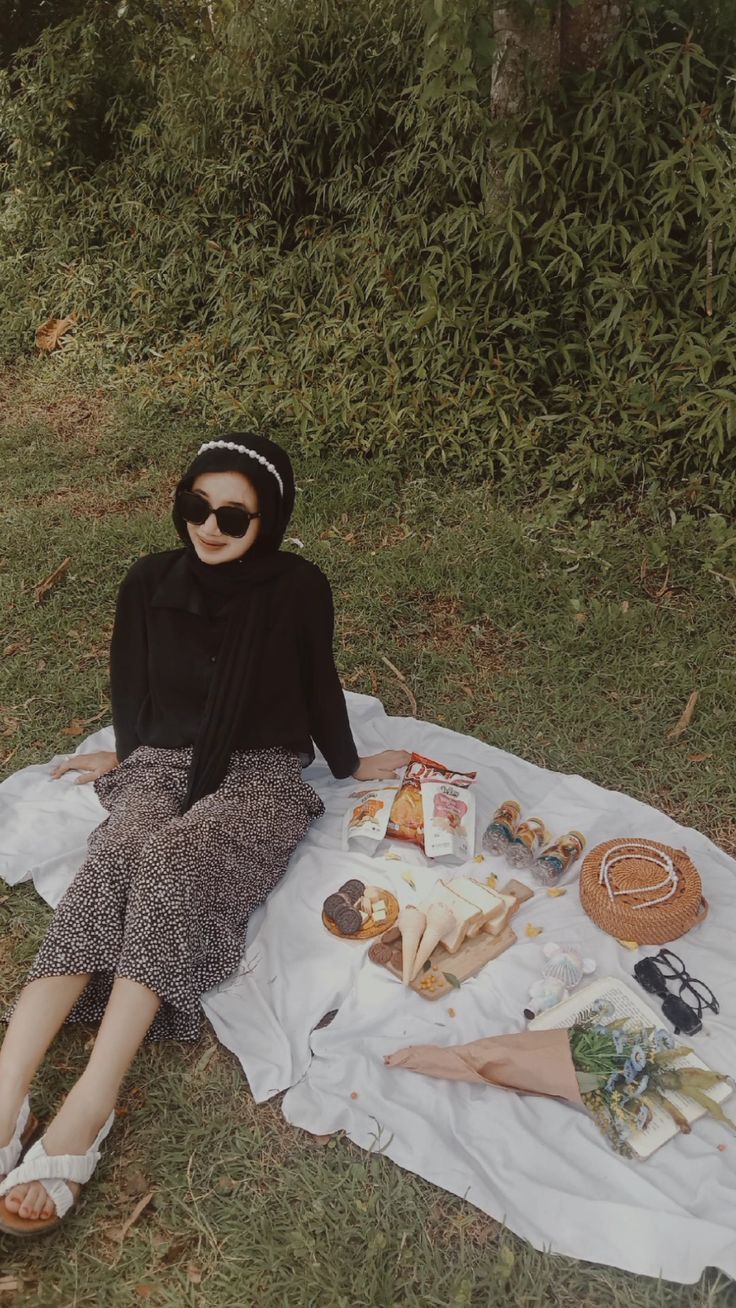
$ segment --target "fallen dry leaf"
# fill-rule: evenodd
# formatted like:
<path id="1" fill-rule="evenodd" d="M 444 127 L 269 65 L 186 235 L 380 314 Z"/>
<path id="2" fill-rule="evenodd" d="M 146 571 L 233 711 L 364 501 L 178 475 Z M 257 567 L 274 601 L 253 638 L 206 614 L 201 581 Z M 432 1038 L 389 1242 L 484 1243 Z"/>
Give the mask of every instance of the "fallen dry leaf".
<path id="1" fill-rule="evenodd" d="M 139 1198 L 147 1192 L 149 1185 L 149 1180 L 142 1171 L 133 1167 L 125 1169 L 122 1174 L 118 1183 L 121 1193 L 131 1199 L 135 1199 Z"/>
<path id="2" fill-rule="evenodd" d="M 687 756 L 689 761 L 696 762 L 702 762 L 712 758 L 714 756 L 710 753 L 694 753 Z"/>
<path id="3" fill-rule="evenodd" d="M 667 739 L 676 739 L 685 731 L 690 724 L 696 703 L 698 699 L 699 693 L 696 689 L 690 695 L 685 708 L 675 727 L 670 730 L 667 734 Z"/>
<path id="4" fill-rule="evenodd" d="M 493 889 L 497 886 L 498 878 L 495 873 L 490 873 L 486 879 L 486 883 L 489 887 Z"/>
<path id="5" fill-rule="evenodd" d="M 448 1008 L 447 1012 L 449 1017 L 454 1018 L 456 1015 L 456 1010 L 453 1008 Z"/>
<path id="6" fill-rule="evenodd" d="M 617 938 L 617 942 L 623 947 L 631 951 L 638 950 L 640 946 L 637 942 L 627 941 L 621 940 Z"/>
<path id="7" fill-rule="evenodd" d="M 81 719 L 75 718 L 66 728 L 62 729 L 61 734 L 69 736 L 76 736 L 82 734 L 85 728 L 109 713 L 109 709 L 106 705 L 101 711 L 89 718 L 85 719 Z"/>
<path id="8" fill-rule="evenodd" d="M 198 1061 L 188 1079 L 196 1078 L 205 1071 L 211 1061 L 218 1051 L 218 1045 L 213 1043 L 203 1054 Z"/>
<path id="9" fill-rule="evenodd" d="M 21 642 L 13 642 L 3 649 L 3 657 L 9 657 L 19 652 L 24 648 Z"/>
<path id="10" fill-rule="evenodd" d="M 331 1132 L 327 1134 L 313 1135 L 312 1138 L 316 1144 L 323 1147 L 327 1145 L 333 1137 Z"/>
<path id="11" fill-rule="evenodd" d="M 543 932 L 543 928 L 535 926 L 530 923 L 528 923 L 525 928 L 525 935 L 530 938 L 534 938 Z"/>
<path id="12" fill-rule="evenodd" d="M 61 578 L 66 572 L 71 561 L 71 555 L 63 560 L 61 564 L 33 588 L 34 592 L 34 601 L 37 605 L 41 603 L 49 591 Z"/>
<path id="13" fill-rule="evenodd" d="M 409 872 L 406 871 L 402 873 L 402 878 L 411 888 L 416 890 L 416 883 L 414 879 Z"/>
<path id="14" fill-rule="evenodd" d="M 388 657 L 382 654 L 381 659 L 397 678 L 401 687 L 405 694 L 411 706 L 413 716 L 417 716 L 418 709 L 416 700 L 404 675 Z"/>
<path id="15" fill-rule="evenodd" d="M 473 857 L 473 862 L 478 864 L 482 864 L 485 860 L 484 855 L 480 854 Z"/>
<path id="16" fill-rule="evenodd" d="M 0 1276 L 0 1295 L 7 1294 L 15 1294 L 21 1287 L 21 1281 L 16 1277 L 8 1275 L 9 1276 Z"/>
<path id="17" fill-rule="evenodd" d="M 566 888 L 560 887 L 552 887 L 548 888 L 546 892 L 549 897 L 555 898 L 563 896 L 566 894 Z"/>
<path id="18" fill-rule="evenodd" d="M 621 604 L 621 612 L 626 613 L 630 607 L 628 600 L 624 600 Z"/>
<path id="19" fill-rule="evenodd" d="M 238 1188 L 238 1183 L 234 1178 L 227 1176 L 221 1176 L 216 1180 L 215 1185 L 216 1190 L 221 1194 L 230 1194 Z"/>
<path id="20" fill-rule="evenodd" d="M 62 339 L 78 322 L 77 314 L 73 313 L 64 319 L 51 318 L 37 328 L 35 335 L 35 342 L 38 349 L 43 352 L 50 352 L 59 347 Z"/>
<path id="21" fill-rule="evenodd" d="M 159 1256 L 162 1266 L 170 1266 L 179 1262 L 191 1243 L 191 1239 L 187 1237 L 171 1240 L 167 1237 L 154 1233 L 152 1238 L 154 1244 L 158 1246 L 161 1251 Z"/>
<path id="22" fill-rule="evenodd" d="M 120 1229 L 117 1236 L 118 1242 L 122 1244 L 123 1240 L 130 1229 L 144 1210 L 150 1203 L 153 1198 L 154 1191 L 150 1191 L 140 1199 L 129 1216 Z"/>
<path id="23" fill-rule="evenodd" d="M 190 1263 L 187 1267 L 187 1279 L 193 1284 L 200 1284 L 203 1276 L 202 1270 L 195 1265 Z"/>
<path id="24" fill-rule="evenodd" d="M 669 584 L 670 576 L 669 564 L 666 569 L 665 577 L 661 587 L 656 593 L 655 598 L 659 599 L 664 597 L 668 592 L 671 589 Z"/>

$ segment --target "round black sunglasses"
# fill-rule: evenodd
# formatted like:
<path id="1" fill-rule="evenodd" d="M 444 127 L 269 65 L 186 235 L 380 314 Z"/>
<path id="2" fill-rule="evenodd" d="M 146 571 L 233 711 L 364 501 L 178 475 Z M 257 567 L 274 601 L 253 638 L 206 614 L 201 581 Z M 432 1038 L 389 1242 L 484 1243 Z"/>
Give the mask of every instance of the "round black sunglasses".
<path id="1" fill-rule="evenodd" d="M 251 520 L 261 517 L 260 513 L 253 513 L 240 506 L 224 506 L 214 509 L 201 494 L 191 491 L 181 491 L 176 499 L 182 517 L 186 522 L 201 526 L 214 512 L 218 528 L 224 535 L 240 539 L 247 534 Z"/>
<path id="2" fill-rule="evenodd" d="M 678 956 L 668 949 L 662 949 L 655 956 L 644 958 L 634 965 L 634 976 L 648 993 L 657 995 L 662 1001 L 662 1013 L 675 1027 L 675 1033 L 696 1034 L 702 1029 L 702 1018 L 704 1010 L 708 1009 L 719 1014 L 719 1004 L 709 987 L 689 974 L 684 963 Z M 673 994 L 668 988 L 668 981 L 679 987 L 679 994 Z"/>

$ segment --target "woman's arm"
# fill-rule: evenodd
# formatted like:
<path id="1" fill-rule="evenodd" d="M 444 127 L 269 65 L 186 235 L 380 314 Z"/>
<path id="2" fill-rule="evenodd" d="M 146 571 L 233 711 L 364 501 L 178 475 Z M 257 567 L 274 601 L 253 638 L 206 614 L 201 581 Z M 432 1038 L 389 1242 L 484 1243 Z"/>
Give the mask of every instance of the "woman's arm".
<path id="1" fill-rule="evenodd" d="M 361 758 L 358 754 L 350 728 L 345 698 L 334 661 L 333 648 L 334 626 L 334 608 L 330 586 L 325 575 L 316 570 L 314 582 L 306 599 L 307 647 L 305 653 L 306 687 L 310 720 L 310 734 L 325 758 L 334 776 L 339 779 L 351 776 L 361 780 L 394 778 L 397 769 L 407 765 L 411 757 L 407 751 L 387 750 L 376 755 Z"/>
<path id="2" fill-rule="evenodd" d="M 359 765 L 360 761 L 350 727 L 344 694 L 335 665 L 333 652 L 334 608 L 329 582 L 322 572 L 315 568 L 310 577 L 311 584 L 302 591 L 303 635 L 302 661 L 305 695 L 308 709 L 310 734 L 326 760 L 334 776 L 339 779 L 350 776 Z"/>
<path id="3" fill-rule="evenodd" d="M 112 712 L 117 759 L 120 763 L 141 743 L 136 733 L 136 724 L 140 710 L 148 693 L 148 678 L 147 665 L 148 653 L 145 618 L 144 592 L 140 576 L 142 560 L 133 566 L 122 582 L 118 592 L 110 650 L 110 681 Z"/>
<path id="4" fill-rule="evenodd" d="M 119 589 L 110 650 L 110 679 L 113 723 L 116 746 L 115 751 L 98 751 L 73 756 L 58 765 L 51 774 L 53 779 L 58 779 L 68 771 L 78 771 L 83 774 L 75 780 L 75 784 L 86 784 L 114 769 L 139 743 L 135 729 L 138 714 L 147 692 L 147 646 L 142 588 L 137 568 L 135 564 L 123 581 Z"/>

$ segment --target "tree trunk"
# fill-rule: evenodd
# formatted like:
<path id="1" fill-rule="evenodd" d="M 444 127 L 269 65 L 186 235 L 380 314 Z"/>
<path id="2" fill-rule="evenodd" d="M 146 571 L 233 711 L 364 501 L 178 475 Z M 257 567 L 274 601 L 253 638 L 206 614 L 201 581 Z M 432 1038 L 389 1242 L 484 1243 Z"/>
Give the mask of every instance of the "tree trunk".
<path id="1" fill-rule="evenodd" d="M 491 106 L 495 117 L 504 117 L 526 111 L 531 95 L 547 93 L 552 90 L 562 72 L 580 72 L 596 67 L 604 57 L 621 28 L 628 0 L 584 0 L 573 8 L 562 1 L 557 5 L 537 4 L 531 17 L 513 0 L 503 0 L 494 10 L 494 29 L 496 37 L 495 63 L 492 77 Z"/>
<path id="2" fill-rule="evenodd" d="M 494 27 L 496 45 L 491 92 L 492 113 L 497 117 L 507 117 L 524 111 L 527 106 L 531 79 L 542 94 L 550 90 L 558 80 L 560 68 L 559 8 L 538 7 L 531 19 L 512 1 L 494 8 Z"/>
<path id="3" fill-rule="evenodd" d="M 626 0 L 586 0 L 583 4 L 573 7 L 563 5 L 561 16 L 560 35 L 560 67 L 562 72 L 581 72 L 596 67 L 601 63 L 620 30 L 625 16 Z"/>

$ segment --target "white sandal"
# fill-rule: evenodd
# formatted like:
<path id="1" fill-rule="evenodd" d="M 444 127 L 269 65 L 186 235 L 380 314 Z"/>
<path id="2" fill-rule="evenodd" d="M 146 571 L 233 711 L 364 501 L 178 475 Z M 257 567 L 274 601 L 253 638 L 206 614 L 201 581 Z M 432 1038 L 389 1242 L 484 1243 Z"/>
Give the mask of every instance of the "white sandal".
<path id="1" fill-rule="evenodd" d="M 113 1111 L 84 1155 L 47 1155 L 42 1139 L 37 1141 L 27 1152 L 22 1162 L 11 1171 L 0 1184 L 0 1232 L 23 1237 L 45 1234 L 57 1228 L 68 1211 L 76 1207 L 78 1200 L 67 1183 L 71 1181 L 84 1186 L 90 1179 L 100 1158 L 99 1146 L 110 1130 L 115 1119 Z M 24 1218 L 7 1208 L 4 1198 L 15 1186 L 41 1181 L 56 1210 L 56 1216 L 45 1219 Z"/>
<path id="2" fill-rule="evenodd" d="M 0 1149 L 0 1181 L 4 1180 L 5 1176 L 16 1168 L 25 1151 L 37 1136 L 39 1128 L 39 1121 L 31 1111 L 27 1095 L 20 1108 L 13 1136 L 9 1143 Z"/>

